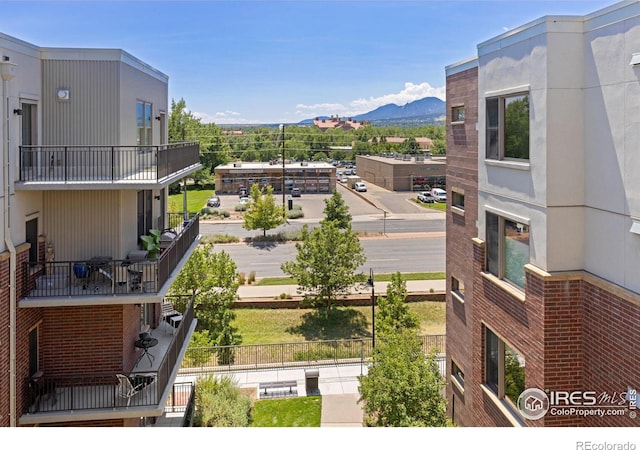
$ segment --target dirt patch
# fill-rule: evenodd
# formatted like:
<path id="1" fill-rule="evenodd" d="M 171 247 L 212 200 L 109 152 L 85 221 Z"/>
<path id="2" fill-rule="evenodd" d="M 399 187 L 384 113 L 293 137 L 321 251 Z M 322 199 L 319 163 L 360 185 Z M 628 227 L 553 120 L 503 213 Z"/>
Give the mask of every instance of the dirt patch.
<path id="1" fill-rule="evenodd" d="M 251 399 L 252 405 L 257 399 L 257 390 L 254 386 L 253 388 L 240 388 L 240 391 L 243 396 L 247 396 Z"/>

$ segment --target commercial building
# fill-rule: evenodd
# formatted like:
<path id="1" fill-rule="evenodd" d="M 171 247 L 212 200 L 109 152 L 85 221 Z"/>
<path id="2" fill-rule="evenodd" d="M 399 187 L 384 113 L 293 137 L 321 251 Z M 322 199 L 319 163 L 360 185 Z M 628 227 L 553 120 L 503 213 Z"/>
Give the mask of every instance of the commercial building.
<path id="1" fill-rule="evenodd" d="M 637 357 L 640 346 L 640 221 L 640 181 L 637 168 L 640 128 L 640 1 L 622 2 L 584 16 L 546 16 L 478 44 L 476 58 L 447 66 L 447 185 L 449 203 L 447 213 L 447 362 L 449 414 L 461 426 L 636 426 L 637 391 L 640 385 Z"/>
<path id="2" fill-rule="evenodd" d="M 385 156 L 356 156 L 356 164 L 357 174 L 365 181 L 392 191 L 416 191 L 427 190 L 435 187 L 444 188 L 446 184 L 446 157 L 425 157 L 421 155 L 414 156 L 407 154 L 390 154 Z"/>
<path id="3" fill-rule="evenodd" d="M 199 169 L 199 145 L 193 141 L 167 145 L 168 76 L 122 50 L 43 48 L 0 33 L 0 67 L 2 78 L 1 135 L 3 161 L 0 220 L 3 224 L 0 246 L 0 319 L 0 426 L 136 426 L 162 414 L 195 324 L 192 302 L 175 317 L 171 329 L 162 320 L 166 292 L 199 241 L 199 218 L 167 214 L 168 187 Z M 140 248 L 139 239 L 153 229 L 167 230 L 156 258 Z M 145 381 L 145 387 L 131 392 L 127 382 Z M 140 332 L 151 332 L 152 338 L 140 340 Z"/>
<path id="4" fill-rule="evenodd" d="M 272 186 L 275 193 L 282 193 L 282 181 L 284 172 L 284 179 L 285 193 L 289 194 L 294 187 L 299 188 L 302 193 L 331 193 L 336 187 L 336 169 L 333 165 L 323 162 L 285 162 L 284 168 L 281 162 L 238 162 L 216 166 L 214 170 L 216 179 L 216 192 L 223 194 L 238 193 L 241 187 L 249 189 L 252 185 L 257 183 L 261 187 Z"/>

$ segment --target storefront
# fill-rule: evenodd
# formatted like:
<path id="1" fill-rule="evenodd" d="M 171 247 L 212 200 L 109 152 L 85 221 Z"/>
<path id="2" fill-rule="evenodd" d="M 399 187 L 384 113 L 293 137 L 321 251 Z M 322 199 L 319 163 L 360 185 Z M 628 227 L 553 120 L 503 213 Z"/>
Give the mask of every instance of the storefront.
<path id="1" fill-rule="evenodd" d="M 216 179 L 216 192 L 220 194 L 229 194 L 238 193 L 241 187 L 250 189 L 252 185 L 257 183 L 261 187 L 272 186 L 275 193 L 281 193 L 283 184 L 283 166 L 275 163 L 236 162 L 230 164 L 217 166 L 214 170 Z M 334 166 L 323 162 L 297 162 L 293 163 L 286 163 L 284 169 L 284 185 L 285 193 L 290 193 L 294 186 L 300 188 L 301 193 L 331 193 L 336 187 L 336 170 Z"/>

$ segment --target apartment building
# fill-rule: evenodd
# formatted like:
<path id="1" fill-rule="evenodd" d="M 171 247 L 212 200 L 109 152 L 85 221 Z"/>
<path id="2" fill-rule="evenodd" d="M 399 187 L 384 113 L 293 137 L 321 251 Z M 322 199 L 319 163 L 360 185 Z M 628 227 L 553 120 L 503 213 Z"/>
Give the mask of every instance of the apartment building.
<path id="1" fill-rule="evenodd" d="M 0 33 L 0 66 L 2 78 L 2 160 L 0 270 L 0 426 L 138 426 L 161 414 L 195 325 L 192 302 L 186 302 L 170 324 L 162 319 L 168 287 L 199 242 L 199 216 L 171 216 L 167 210 L 168 186 L 200 168 L 198 142 L 167 144 L 168 76 L 120 49 L 43 48 Z M 140 237 L 153 229 L 164 230 L 156 258 L 140 248 Z M 139 381 L 145 384 L 134 392 L 127 390 Z M 140 332 L 150 332 L 149 339 L 141 340 Z"/>
<path id="2" fill-rule="evenodd" d="M 447 186 L 450 202 L 447 214 L 447 393 L 450 417 L 462 426 L 638 426 L 636 392 L 640 385 L 637 357 L 640 346 L 640 280 L 636 269 L 640 263 L 640 180 L 637 176 L 640 126 L 640 1 L 626 1 L 584 16 L 546 16 L 478 44 L 475 58 L 447 66 Z"/>

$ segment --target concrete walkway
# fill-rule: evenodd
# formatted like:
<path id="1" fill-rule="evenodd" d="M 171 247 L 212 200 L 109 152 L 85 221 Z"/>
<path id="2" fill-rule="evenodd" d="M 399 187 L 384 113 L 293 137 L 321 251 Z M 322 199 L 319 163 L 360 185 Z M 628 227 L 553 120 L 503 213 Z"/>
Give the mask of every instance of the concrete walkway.
<path id="1" fill-rule="evenodd" d="M 298 286 L 294 285 L 260 286 L 252 285 L 241 285 L 238 289 L 238 294 L 240 301 L 259 298 L 264 298 L 273 299 L 283 293 L 293 296 L 299 296 L 296 291 Z M 442 279 L 440 280 L 426 280 L 406 281 L 407 292 L 411 293 L 420 292 L 424 293 L 435 292 L 446 292 L 446 280 Z M 374 282 L 376 296 L 386 294 L 386 289 L 389 282 Z M 352 289 L 352 294 L 370 295 L 371 289 Z"/>

